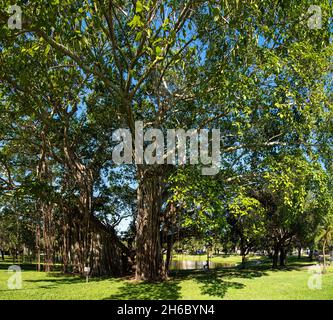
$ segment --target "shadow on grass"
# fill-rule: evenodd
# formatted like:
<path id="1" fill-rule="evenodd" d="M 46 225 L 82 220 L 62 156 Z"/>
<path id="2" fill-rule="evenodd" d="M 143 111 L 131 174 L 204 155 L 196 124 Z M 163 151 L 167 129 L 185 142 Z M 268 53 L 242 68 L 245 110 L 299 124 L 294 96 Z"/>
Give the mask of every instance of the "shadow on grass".
<path id="1" fill-rule="evenodd" d="M 55 272 L 49 272 L 51 273 L 47 273 L 47 276 L 52 278 L 28 280 L 24 280 L 25 282 L 36 283 L 36 284 L 41 283 L 50 283 L 54 284 L 54 286 L 58 285 L 69 284 L 86 283 L 86 278 L 78 275 L 68 274 L 59 273 Z M 126 279 L 124 278 L 113 278 L 105 276 L 106 277 L 101 277 L 89 278 L 89 283 L 91 283 L 103 281 L 108 280 L 114 282 L 118 282 L 123 281 Z"/>
<path id="2" fill-rule="evenodd" d="M 125 282 L 122 287 L 119 288 L 117 293 L 112 295 L 104 300 L 149 300 L 153 299 L 158 300 L 176 300 L 181 298 L 181 288 L 180 283 L 184 280 L 194 280 L 198 285 L 201 294 L 206 296 L 223 298 L 229 289 L 241 289 L 245 287 L 245 285 L 236 281 L 228 281 L 227 278 L 251 278 L 260 277 L 267 274 L 263 271 L 249 270 L 242 270 L 235 268 L 227 268 L 229 269 L 213 270 L 208 272 L 195 270 L 185 270 L 177 272 L 173 272 L 169 281 L 153 283 L 141 282 Z"/>
<path id="3" fill-rule="evenodd" d="M 190 270 L 174 271 L 172 275 L 174 279 L 178 279 L 178 281 L 191 279 L 199 284 L 201 294 L 204 295 L 213 296 L 223 298 L 228 290 L 232 288 L 235 289 L 241 289 L 245 287 L 245 285 L 236 281 L 230 281 L 227 279 L 250 279 L 268 275 L 264 270 L 255 270 L 259 267 L 255 267 L 257 268 L 252 270 L 247 269 L 233 268 L 226 268 L 215 270 L 206 271 L 196 270 Z"/>
<path id="4" fill-rule="evenodd" d="M 8 270 L 8 268 L 12 265 L 16 265 L 20 266 L 22 270 L 31 271 L 36 271 L 36 266 L 35 264 L 25 263 L 21 263 L 17 262 L 13 263 L 14 262 L 2 262 L 1 260 L 0 265 L 0 270 Z"/>
<path id="5" fill-rule="evenodd" d="M 18 261 L 14 262 L 8 260 L 6 261 L 0 261 L 0 270 L 8 270 L 8 268 L 12 265 L 16 265 L 20 266 L 23 271 L 37 271 L 37 265 L 36 263 L 24 262 L 23 263 Z M 60 265 L 55 265 L 51 268 L 56 272 L 60 272 L 62 268 L 61 267 Z M 43 272 L 44 266 L 42 262 L 41 265 L 41 272 Z"/>
<path id="6" fill-rule="evenodd" d="M 180 289 L 180 282 L 184 280 L 194 280 L 199 286 L 200 293 L 207 296 L 223 298 L 229 289 L 242 289 L 246 286 L 243 283 L 237 282 L 237 279 L 253 279 L 264 276 L 269 276 L 268 272 L 273 270 L 270 263 L 263 263 L 259 265 L 250 265 L 245 269 L 241 269 L 240 267 L 216 269 L 208 271 L 196 270 L 173 270 L 170 275 L 172 280 L 161 283 L 147 283 L 127 282 L 120 288 L 118 293 L 111 296 L 106 299 L 118 300 L 122 300 L 126 299 L 130 300 L 134 299 L 141 300 L 159 299 L 166 300 L 175 300 L 181 298 Z M 282 271 L 302 270 L 296 262 L 290 266 L 276 269 L 276 271 Z M 304 263 L 299 265 L 304 267 Z"/>
<path id="7" fill-rule="evenodd" d="M 275 268 L 272 268 L 272 262 L 271 260 L 266 258 L 261 265 L 257 266 L 252 266 L 247 269 L 249 269 L 253 268 L 263 270 L 269 270 L 274 272 L 279 271 L 301 271 L 310 266 L 314 265 L 318 263 L 317 261 L 310 261 L 308 257 L 302 257 L 299 259 L 296 257 L 292 256 L 288 256 L 286 265 L 284 266 L 279 266 Z"/>
<path id="8" fill-rule="evenodd" d="M 263 266 L 259 267 L 258 265 L 254 267 L 250 267 L 246 269 L 242 269 L 238 267 L 228 268 L 212 269 L 208 271 L 196 270 L 182 270 L 172 271 L 170 275 L 176 279 L 194 279 L 199 278 L 201 279 L 206 277 L 208 278 L 214 276 L 214 277 L 231 278 L 247 278 L 245 279 L 260 277 L 268 274 L 266 272 L 269 268 Z"/>
<path id="9" fill-rule="evenodd" d="M 202 274 L 196 277 L 194 280 L 200 284 L 200 288 L 201 294 L 211 296 L 215 296 L 221 298 L 223 298 L 226 293 L 230 288 L 241 289 L 245 287 L 245 285 L 241 283 L 228 281 L 225 281 L 220 278 L 217 272 L 212 273 L 213 272 L 206 274 L 207 275 Z"/>
<path id="10" fill-rule="evenodd" d="M 41 284 L 46 283 L 53 284 L 52 286 L 50 285 L 47 286 L 47 288 L 52 287 L 56 287 L 57 285 L 70 284 L 82 283 L 86 282 L 82 279 L 78 277 L 65 277 L 67 278 L 61 277 L 60 279 L 60 277 L 57 279 L 44 279 L 28 280 L 24 280 L 25 282 L 30 283 Z M 41 287 L 43 286 L 38 286 Z"/>
<path id="11" fill-rule="evenodd" d="M 180 291 L 180 287 L 178 282 L 169 280 L 164 282 L 156 283 L 148 283 L 144 282 L 140 283 L 130 282 L 125 283 L 123 287 L 120 288 L 118 293 L 110 296 L 110 297 L 103 300 L 176 300 L 181 298 Z"/>
<path id="12" fill-rule="evenodd" d="M 205 296 L 223 298 L 229 289 L 242 289 L 246 286 L 241 282 L 241 279 L 254 279 L 260 277 L 269 275 L 268 271 L 283 271 L 302 270 L 302 268 L 307 267 L 309 262 L 304 259 L 301 260 L 291 259 L 287 261 L 291 264 L 286 267 L 276 269 L 272 269 L 270 260 L 264 259 L 261 264 L 255 265 L 249 264 L 245 270 L 238 267 L 215 269 L 209 271 L 197 270 L 175 270 L 171 272 L 169 281 L 152 283 L 128 281 L 128 278 L 112 278 L 108 277 L 90 278 L 89 282 L 109 281 L 118 282 L 121 286 L 116 293 L 104 300 L 150 300 L 154 299 L 169 300 L 176 300 L 181 298 L 181 282 L 185 280 L 192 280 L 197 283 L 200 294 Z M 70 274 L 63 274 L 59 272 L 51 272 L 46 274 L 48 278 L 41 277 L 40 279 L 25 279 L 24 281 L 36 284 L 37 289 L 52 289 L 62 285 L 67 285 L 85 283 L 86 279 L 76 275 Z M 35 270 L 35 265 L 28 265 L 21 265 L 23 270 Z M 9 263 L 0 264 L 0 269 L 8 269 Z M 182 285 L 186 286 L 186 282 Z"/>
<path id="13" fill-rule="evenodd" d="M 233 281 L 226 281 L 222 278 L 232 277 L 247 278 L 259 277 L 265 274 L 261 272 L 247 271 L 238 271 L 234 269 L 230 270 L 226 270 L 203 272 L 204 271 L 187 270 L 171 273 L 171 280 L 159 283 L 135 282 L 127 282 L 120 288 L 118 293 L 106 298 L 109 300 L 149 300 L 153 299 L 172 300 L 176 300 L 181 298 L 180 290 L 181 290 L 180 282 L 184 280 L 189 280 L 191 279 L 198 283 L 200 292 L 202 295 L 213 296 L 223 298 L 227 291 L 231 288 L 241 289 L 245 287 L 244 284 Z"/>

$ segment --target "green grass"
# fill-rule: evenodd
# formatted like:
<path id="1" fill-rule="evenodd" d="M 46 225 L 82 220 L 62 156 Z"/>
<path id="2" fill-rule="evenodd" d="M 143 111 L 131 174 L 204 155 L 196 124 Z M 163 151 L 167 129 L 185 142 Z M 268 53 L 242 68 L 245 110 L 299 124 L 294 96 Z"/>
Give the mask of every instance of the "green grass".
<path id="1" fill-rule="evenodd" d="M 308 280 L 311 275 L 306 267 L 310 264 L 305 258 L 300 260 L 289 258 L 289 266 L 283 269 L 271 270 L 267 260 L 263 260 L 263 263 L 257 266 L 252 266 L 248 269 L 244 270 L 237 268 L 227 268 L 209 271 L 182 271 L 174 272 L 170 279 L 164 282 L 151 284 L 142 282 L 136 282 L 127 278 L 118 279 L 114 278 L 107 278 L 91 279 L 89 283 L 77 276 L 62 275 L 59 271 L 47 274 L 43 272 L 36 272 L 33 265 L 22 265 L 23 288 L 19 290 L 8 290 L 7 285 L 7 279 L 12 275 L 6 271 L 11 262 L 0 263 L 0 299 L 81 299 L 198 299 L 202 300 L 227 299 L 333 299 L 333 267 L 329 267 L 327 273 L 322 275 L 322 290 L 312 290 L 307 287 Z M 220 256 L 212 259 L 222 263 L 240 263 L 239 257 L 234 256 Z M 173 259 L 185 258 L 181 254 Z M 259 257 L 252 257 L 253 260 Z M 195 257 L 200 259 L 205 257 Z"/>
<path id="2" fill-rule="evenodd" d="M 239 255 L 224 255 L 220 254 L 222 255 L 213 255 L 211 259 L 209 260 L 212 262 L 224 264 L 240 264 L 241 262 L 241 256 Z M 186 260 L 197 261 L 205 261 L 207 260 L 207 256 L 206 254 L 196 255 L 187 255 L 177 254 L 172 257 L 173 262 L 174 261 Z M 255 261 L 262 260 L 262 257 L 253 255 L 249 255 L 248 258 L 249 261 Z"/>

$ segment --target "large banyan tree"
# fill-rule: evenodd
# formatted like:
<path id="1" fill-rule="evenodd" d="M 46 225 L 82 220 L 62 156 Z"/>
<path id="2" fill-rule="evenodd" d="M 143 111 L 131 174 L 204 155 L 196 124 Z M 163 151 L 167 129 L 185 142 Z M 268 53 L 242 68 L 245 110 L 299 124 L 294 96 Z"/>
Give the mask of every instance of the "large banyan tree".
<path id="1" fill-rule="evenodd" d="M 39 219 L 32 221 L 37 235 L 42 238 L 47 264 L 51 264 L 55 245 L 62 250 L 64 269 L 72 268 L 81 274 L 88 265 L 94 274 L 122 274 L 135 270 L 136 279 L 155 280 L 166 277 L 168 263 L 163 265 L 162 247 L 168 242 L 178 215 L 184 211 L 184 192 L 177 192 L 177 174 L 184 166 L 158 163 L 149 166 L 143 160 L 118 169 L 112 159 L 112 131 L 118 128 L 127 128 L 135 138 L 137 121 L 144 121 L 144 128 L 221 129 L 221 155 L 219 183 L 228 178 L 228 169 L 244 163 L 243 157 L 250 154 L 260 159 L 265 153 L 282 152 L 289 148 L 303 148 L 307 153 L 316 150 L 310 143 L 320 140 L 315 131 L 328 116 L 327 82 L 332 51 L 329 41 L 329 1 L 318 1 L 321 8 L 321 28 L 309 24 L 311 1 L 258 0 L 186 0 L 80 0 L 16 1 L 22 12 L 22 20 L 8 9 L 12 1 L 2 1 L 0 8 L 1 33 L 0 37 L 1 155 L 1 194 L 4 203 L 29 194 L 28 202 Z M 132 237 L 123 242 L 116 230 L 117 216 L 130 211 L 136 223 Z M 205 196 L 200 190 L 203 201 L 210 201 L 214 210 L 219 210 L 215 195 Z M 201 178 L 184 175 L 192 182 Z M 122 171 L 127 178 L 118 177 Z"/>

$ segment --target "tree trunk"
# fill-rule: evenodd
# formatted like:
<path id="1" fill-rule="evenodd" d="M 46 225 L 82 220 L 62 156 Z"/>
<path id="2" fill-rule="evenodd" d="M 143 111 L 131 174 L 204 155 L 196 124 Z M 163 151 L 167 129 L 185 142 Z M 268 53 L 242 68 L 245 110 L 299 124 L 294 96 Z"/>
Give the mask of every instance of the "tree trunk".
<path id="1" fill-rule="evenodd" d="M 244 254 L 242 254 L 242 263 L 241 268 L 244 269 L 246 268 L 246 255 Z"/>
<path id="2" fill-rule="evenodd" d="M 6 260 L 5 259 L 4 254 L 4 250 L 1 250 L 1 253 L 2 261 Z"/>
<path id="3" fill-rule="evenodd" d="M 206 260 L 207 266 L 207 270 L 209 270 L 210 255 L 210 252 L 208 248 L 207 251 L 207 262 Z"/>
<path id="4" fill-rule="evenodd" d="M 131 254 L 127 247 L 121 242 L 113 228 L 104 224 L 91 214 L 89 218 L 89 237 L 86 237 L 87 227 L 87 222 L 82 219 L 82 213 L 77 205 L 65 209 L 66 214 L 65 221 L 66 227 L 64 231 L 63 254 L 64 271 L 71 269 L 76 273 L 84 275 L 84 266 L 90 267 L 90 275 L 99 276 L 105 275 L 114 276 L 122 276 L 128 273 L 132 266 L 132 259 Z"/>
<path id="5" fill-rule="evenodd" d="M 113 228 L 109 228 L 102 224 L 99 220 L 92 216 L 90 220 L 90 224 L 92 233 L 91 245 L 92 251 L 90 255 L 91 261 L 90 259 L 91 274 L 98 275 L 105 275 L 122 276 L 130 271 L 132 267 L 132 258 L 130 250 L 119 240 L 115 231 Z"/>
<path id="6" fill-rule="evenodd" d="M 245 241 L 243 237 L 244 236 L 241 236 L 240 247 L 240 253 L 242 258 L 242 262 L 241 267 L 243 269 L 245 269 L 246 265 L 246 250 Z"/>
<path id="7" fill-rule="evenodd" d="M 44 259 L 43 263 L 44 267 L 44 271 L 49 272 L 53 263 L 53 205 L 50 203 L 47 192 L 48 191 L 42 190 L 41 194 L 40 205 L 40 210 L 43 223 L 42 224 L 43 245 L 44 253 Z M 44 131 L 42 131 L 40 136 L 42 141 L 40 159 L 36 170 L 39 181 L 40 182 L 46 185 L 50 185 L 52 180 L 52 173 L 49 167 L 48 153 L 48 149 Z M 37 237 L 39 242 L 38 245 L 38 252 L 40 249 L 40 241 L 41 231 L 39 228 Z M 40 260 L 39 263 L 40 266 Z"/>
<path id="8" fill-rule="evenodd" d="M 140 167 L 138 168 L 139 180 L 139 184 L 137 192 L 137 201 L 138 211 L 136 225 L 136 279 L 139 280 L 155 281 L 166 277 L 163 267 L 161 248 L 160 229 L 160 220 L 162 197 L 162 181 L 161 174 L 156 170 L 147 171 Z"/>
<path id="9" fill-rule="evenodd" d="M 43 229 L 44 251 L 44 271 L 46 272 L 50 272 L 52 268 L 53 264 L 53 217 L 52 206 L 49 204 L 42 204 L 43 225 Z"/>
<path id="10" fill-rule="evenodd" d="M 280 247 L 277 245 L 275 245 L 274 250 L 272 257 L 273 263 L 272 267 L 275 268 L 279 267 L 278 266 L 278 262 L 279 254 Z"/>
<path id="11" fill-rule="evenodd" d="M 302 248 L 300 247 L 298 247 L 298 259 L 300 259 L 301 258 L 301 254 Z"/>
<path id="12" fill-rule="evenodd" d="M 171 236 L 169 238 L 167 235 L 167 249 L 165 265 L 165 273 L 168 274 L 170 266 L 172 252 L 173 244 L 173 240 Z"/>
<path id="13" fill-rule="evenodd" d="M 325 254 L 326 248 L 326 238 L 323 243 L 323 273 L 327 272 L 326 271 L 326 258 Z"/>
<path id="14" fill-rule="evenodd" d="M 62 257 L 63 269 L 63 273 L 68 273 L 69 267 L 69 227 L 67 222 L 63 221 L 63 234 Z"/>
<path id="15" fill-rule="evenodd" d="M 37 264 L 37 271 L 39 272 L 41 271 L 40 254 L 40 227 L 41 226 L 37 225 L 36 230 L 36 248 Z"/>
<path id="16" fill-rule="evenodd" d="M 286 266 L 286 249 L 283 247 L 281 247 L 280 252 L 280 266 L 282 267 Z"/>

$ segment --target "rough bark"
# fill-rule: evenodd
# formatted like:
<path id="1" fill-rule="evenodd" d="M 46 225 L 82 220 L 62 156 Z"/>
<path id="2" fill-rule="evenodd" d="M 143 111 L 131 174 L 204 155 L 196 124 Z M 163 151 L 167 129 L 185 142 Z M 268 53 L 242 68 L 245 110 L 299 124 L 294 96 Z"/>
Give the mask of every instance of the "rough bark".
<path id="1" fill-rule="evenodd" d="M 70 249 L 69 240 L 70 233 L 69 232 L 69 225 L 67 219 L 66 220 L 68 212 L 66 212 L 62 222 L 63 226 L 62 225 L 63 232 L 62 239 L 63 237 L 62 250 L 62 257 L 63 269 L 63 273 L 65 273 L 69 272 Z"/>
<path id="2" fill-rule="evenodd" d="M 173 246 L 173 242 L 171 237 L 168 237 L 167 240 L 167 248 L 165 264 L 165 272 L 168 273 L 169 273 L 171 260 Z"/>
<path id="3" fill-rule="evenodd" d="M 40 227 L 41 226 L 37 225 L 36 230 L 36 249 L 37 263 L 36 268 L 37 266 L 37 271 L 40 272 L 41 270 L 40 252 Z"/>
<path id="4" fill-rule="evenodd" d="M 53 204 L 49 201 L 48 194 L 43 191 L 42 189 L 40 201 L 40 212 L 42 220 L 42 230 L 44 247 L 44 271 L 50 272 L 53 265 L 54 230 L 53 225 Z M 49 167 L 48 158 L 48 150 L 44 130 L 41 134 L 42 144 L 40 157 L 37 169 L 37 175 L 40 183 L 47 185 L 49 185 L 52 180 L 51 174 L 52 173 Z"/>
<path id="5" fill-rule="evenodd" d="M 169 274 L 171 260 L 172 258 L 172 252 L 175 239 L 174 236 L 174 228 L 176 224 L 177 216 L 177 208 L 174 202 L 169 202 L 162 217 L 163 231 L 161 236 L 162 246 L 165 244 L 166 246 L 166 258 L 164 266 L 165 268 L 165 274 Z"/>
<path id="6" fill-rule="evenodd" d="M 166 277 L 162 259 L 160 232 L 160 221 L 162 198 L 162 179 L 161 172 L 153 169 L 148 171 L 144 168 L 138 168 L 139 179 L 139 184 L 137 192 L 137 201 L 138 211 L 136 225 L 136 272 L 135 276 L 137 280 L 155 281 Z"/>
<path id="7" fill-rule="evenodd" d="M 114 230 L 110 227 L 101 223 L 94 215 L 92 204 L 93 200 L 94 172 L 91 168 L 81 162 L 71 148 L 68 141 L 67 128 L 64 129 L 64 163 L 69 169 L 70 178 L 74 181 L 79 191 L 79 195 L 75 200 L 75 204 L 63 204 L 66 207 L 64 220 L 65 222 L 67 235 L 63 245 L 63 261 L 68 265 L 64 267 L 64 271 L 71 269 L 74 273 L 78 273 L 84 275 L 84 267 L 90 267 L 90 275 L 94 275 L 98 276 L 103 275 L 121 276 L 128 272 L 129 267 L 132 261 L 129 251 L 118 238 Z"/>
<path id="8" fill-rule="evenodd" d="M 54 251 L 53 246 L 54 248 L 53 239 L 54 238 L 53 231 L 53 217 L 52 206 L 48 205 L 42 205 L 43 223 L 43 228 L 44 250 L 44 271 L 49 273 L 52 269 L 53 265 L 53 255 Z"/>
<path id="9" fill-rule="evenodd" d="M 118 276 L 122 276 L 130 272 L 133 261 L 131 254 L 127 247 L 119 240 L 114 229 L 105 225 L 92 215 L 89 218 L 89 238 L 86 237 L 87 224 L 82 218 L 82 214 L 78 207 L 72 207 L 66 209 L 65 225 L 63 249 L 63 262 L 64 264 L 63 271 L 68 272 L 70 271 L 84 275 L 84 267 L 90 267 L 90 275 L 99 276 L 105 275 Z"/>

